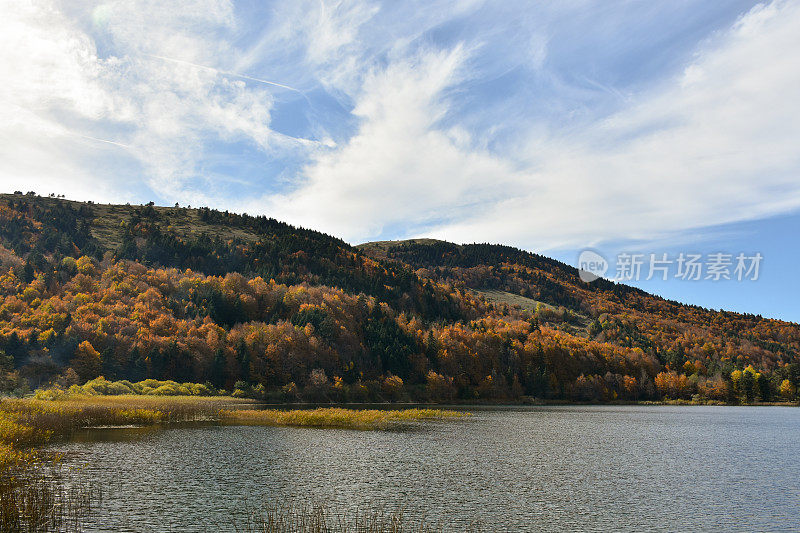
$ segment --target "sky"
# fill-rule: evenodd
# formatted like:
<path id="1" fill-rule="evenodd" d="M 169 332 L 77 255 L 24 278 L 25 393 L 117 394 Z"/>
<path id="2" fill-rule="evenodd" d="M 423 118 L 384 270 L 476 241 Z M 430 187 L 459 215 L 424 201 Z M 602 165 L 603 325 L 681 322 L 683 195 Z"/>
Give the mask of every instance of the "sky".
<path id="1" fill-rule="evenodd" d="M 640 288 L 688 303 L 800 321 L 797 236 L 800 217 L 800 1 L 744 2 L 670 1 L 414 1 L 110 0 L 0 0 L 0 189 L 62 194 L 77 200 L 206 206 L 269 216 L 336 235 L 352 243 L 429 236 L 453 241 L 504 243 L 576 264 L 579 252 L 589 247 L 612 261 L 622 252 L 676 256 L 682 252 L 763 255 L 758 280 L 632 280 Z"/>

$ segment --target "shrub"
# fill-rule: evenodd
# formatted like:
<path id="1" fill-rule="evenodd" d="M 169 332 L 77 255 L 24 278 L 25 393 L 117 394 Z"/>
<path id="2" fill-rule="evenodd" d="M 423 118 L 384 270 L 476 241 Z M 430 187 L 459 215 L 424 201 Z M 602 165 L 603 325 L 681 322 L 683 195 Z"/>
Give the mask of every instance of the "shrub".
<path id="1" fill-rule="evenodd" d="M 80 385 L 72 385 L 66 392 L 58 385 L 50 389 L 36 390 L 35 397 L 42 400 L 54 400 L 72 396 L 108 396 L 131 395 L 176 396 L 182 395 L 187 396 L 212 396 L 218 394 L 213 388 L 206 384 L 190 383 L 181 384 L 171 380 L 161 381 L 153 379 L 149 379 L 134 383 L 127 380 L 110 381 L 101 376 Z"/>
<path id="2" fill-rule="evenodd" d="M 404 394 L 404 382 L 399 376 L 389 375 L 383 380 L 382 387 L 383 393 L 391 400 L 398 400 L 402 398 Z"/>
<path id="3" fill-rule="evenodd" d="M 452 377 L 446 377 L 433 371 L 429 371 L 426 377 L 427 379 L 427 383 L 426 388 L 429 401 L 440 402 L 450 401 L 455 397 L 456 391 Z"/>

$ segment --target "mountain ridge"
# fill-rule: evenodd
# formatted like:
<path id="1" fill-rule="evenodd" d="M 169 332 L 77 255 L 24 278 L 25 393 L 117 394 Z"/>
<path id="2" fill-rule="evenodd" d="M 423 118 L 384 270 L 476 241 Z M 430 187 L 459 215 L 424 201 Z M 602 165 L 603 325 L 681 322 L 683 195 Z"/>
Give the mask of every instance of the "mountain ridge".
<path id="1" fill-rule="evenodd" d="M 581 400 L 692 398 L 720 401 L 794 398 L 800 372 L 800 327 L 790 322 L 687 305 L 602 279 L 588 284 L 579 279 L 576 268 L 544 256 L 503 245 L 451 243 L 432 239 L 374 242 L 353 246 L 338 238 L 271 219 L 201 208 L 92 204 L 20 193 L 0 195 L 0 297 L 0 349 L 5 353 L 6 382 L 26 380 L 34 386 L 96 377 L 177 379 L 209 382 L 218 387 L 244 386 L 275 399 L 383 400 L 388 399 L 496 401 L 529 397 Z"/>

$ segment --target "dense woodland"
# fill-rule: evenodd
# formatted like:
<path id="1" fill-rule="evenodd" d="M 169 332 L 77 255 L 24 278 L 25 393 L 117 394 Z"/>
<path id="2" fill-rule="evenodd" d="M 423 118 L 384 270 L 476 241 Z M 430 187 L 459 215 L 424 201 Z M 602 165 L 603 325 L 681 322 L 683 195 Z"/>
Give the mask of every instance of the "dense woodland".
<path id="1" fill-rule="evenodd" d="M 200 208 L 95 205 L 19 193 L 0 196 L 0 388 L 18 393 L 42 386 L 68 387 L 102 376 L 110 380 L 172 380 L 207 384 L 208 388 L 277 401 L 505 401 L 531 398 L 588 401 L 686 399 L 734 402 L 796 400 L 800 377 L 800 325 L 679 304 L 603 280 L 588 284 L 580 281 L 575 269 L 554 260 L 508 247 L 487 244 L 461 245 L 432 241 L 353 247 L 339 239 L 269 219 Z M 486 295 L 509 294 L 531 305 L 515 306 Z"/>

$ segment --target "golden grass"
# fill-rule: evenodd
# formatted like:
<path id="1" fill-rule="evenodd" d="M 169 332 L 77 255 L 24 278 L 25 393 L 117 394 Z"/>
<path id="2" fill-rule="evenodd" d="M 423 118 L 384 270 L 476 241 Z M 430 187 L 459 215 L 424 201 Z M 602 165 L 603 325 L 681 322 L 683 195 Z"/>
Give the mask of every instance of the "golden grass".
<path id="1" fill-rule="evenodd" d="M 318 408 L 313 409 L 279 410 L 274 409 L 264 410 L 224 410 L 220 412 L 220 420 L 224 423 L 234 425 L 251 425 L 284 426 L 370 430 L 390 429 L 406 423 L 423 420 L 467 417 L 469 413 L 448 410 L 430 409 L 374 410 L 359 410 L 339 408 Z"/>
<path id="2" fill-rule="evenodd" d="M 229 425 L 255 425 L 345 428 L 368 430 L 395 428 L 398 424 L 428 419 L 443 419 L 467 416 L 468 413 L 440 409 L 366 410 L 330 408 L 284 410 L 228 409 L 231 404 L 248 405 L 249 401 L 226 397 L 118 395 L 114 396 L 70 395 L 57 400 L 19 399 L 0 399 L 0 444 L 18 450 L 46 444 L 54 440 L 66 438 L 77 430 L 87 427 L 137 425 L 205 420 L 216 420 Z M 0 464 L 4 452 L 0 447 Z"/>
<path id="3" fill-rule="evenodd" d="M 64 400 L 8 399 L 0 400 L 0 443 L 6 443 L 18 448 L 43 445 L 55 438 L 64 438 L 80 428 L 114 425 L 150 425 L 154 423 L 188 421 L 215 418 L 221 408 L 235 399 L 223 400 L 219 397 L 156 397 L 133 395 L 119 396 L 71 396 Z"/>
<path id="4" fill-rule="evenodd" d="M 82 523 L 92 512 L 95 505 L 100 498 L 100 494 L 84 477 L 73 472 L 67 474 L 60 461 L 60 455 L 54 454 L 44 457 L 32 450 L 20 451 L 5 443 L 0 443 L 0 531 L 17 532 L 78 532 L 83 530 Z"/>

